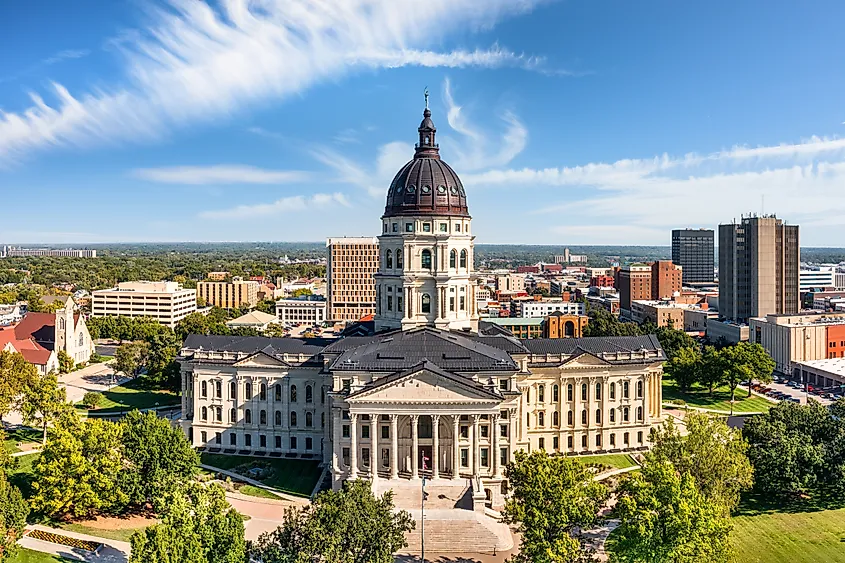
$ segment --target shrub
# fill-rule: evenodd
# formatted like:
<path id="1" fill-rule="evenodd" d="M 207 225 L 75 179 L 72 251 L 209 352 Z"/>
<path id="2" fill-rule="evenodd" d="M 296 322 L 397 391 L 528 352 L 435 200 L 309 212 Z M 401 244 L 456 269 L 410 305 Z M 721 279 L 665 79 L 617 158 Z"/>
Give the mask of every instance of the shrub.
<path id="1" fill-rule="evenodd" d="M 105 398 L 101 393 L 97 392 L 87 392 L 84 396 L 82 401 L 83 405 L 90 409 L 95 409 L 102 404 Z"/>

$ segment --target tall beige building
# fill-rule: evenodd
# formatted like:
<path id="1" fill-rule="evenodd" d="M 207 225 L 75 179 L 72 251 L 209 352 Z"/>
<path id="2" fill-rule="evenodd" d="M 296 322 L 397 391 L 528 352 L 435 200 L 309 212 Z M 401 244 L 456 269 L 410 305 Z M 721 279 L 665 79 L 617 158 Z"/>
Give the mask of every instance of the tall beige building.
<path id="1" fill-rule="evenodd" d="M 226 309 L 239 308 L 246 303 L 251 308 L 256 306 L 258 302 L 258 291 L 260 284 L 256 281 L 244 280 L 236 276 L 231 282 L 219 281 L 205 281 L 197 283 L 197 295 L 205 300 L 207 304 Z"/>
<path id="2" fill-rule="evenodd" d="M 374 237 L 344 237 L 342 238 L 329 238 L 326 245 L 328 249 L 327 270 L 327 285 L 328 319 L 334 321 L 356 321 L 367 315 L 375 314 L 376 296 L 375 274 L 379 267 L 379 248 L 378 239 Z"/>
<path id="3" fill-rule="evenodd" d="M 116 287 L 92 292 L 91 308 L 93 317 L 109 316 L 150 317 L 172 328 L 181 320 L 191 313 L 196 311 L 196 290 L 186 289 L 176 282 L 131 281 L 119 283 Z"/>
<path id="4" fill-rule="evenodd" d="M 752 317 L 764 317 L 770 314 L 796 314 L 799 310 L 799 263 L 800 259 L 799 240 L 799 227 L 795 225 L 786 225 L 774 216 L 751 216 L 742 218 L 740 223 L 723 224 L 719 226 L 719 309 L 722 316 L 735 321 L 745 322 Z"/>

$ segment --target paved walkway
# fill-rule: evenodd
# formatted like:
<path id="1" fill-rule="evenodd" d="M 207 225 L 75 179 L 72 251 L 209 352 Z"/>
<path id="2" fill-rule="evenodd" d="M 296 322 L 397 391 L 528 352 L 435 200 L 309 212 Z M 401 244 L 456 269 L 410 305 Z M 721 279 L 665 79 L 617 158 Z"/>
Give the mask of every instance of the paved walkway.
<path id="1" fill-rule="evenodd" d="M 33 550 L 58 556 L 77 561 L 109 563 L 128 563 L 131 547 L 129 543 L 106 539 L 78 533 L 55 529 L 39 525 L 30 525 L 26 529 L 37 529 L 52 533 L 57 533 L 72 538 L 105 544 L 98 554 L 80 549 L 44 541 L 25 536 L 18 541 L 20 546 Z"/>
<path id="2" fill-rule="evenodd" d="M 250 517 L 248 521 L 244 522 L 246 540 L 255 540 L 263 533 L 273 531 L 282 524 L 285 509 L 290 506 L 302 506 L 308 502 L 302 498 L 303 503 L 296 503 L 288 501 L 279 501 L 257 498 L 253 500 L 245 495 L 227 493 L 227 501 L 239 512 Z"/>

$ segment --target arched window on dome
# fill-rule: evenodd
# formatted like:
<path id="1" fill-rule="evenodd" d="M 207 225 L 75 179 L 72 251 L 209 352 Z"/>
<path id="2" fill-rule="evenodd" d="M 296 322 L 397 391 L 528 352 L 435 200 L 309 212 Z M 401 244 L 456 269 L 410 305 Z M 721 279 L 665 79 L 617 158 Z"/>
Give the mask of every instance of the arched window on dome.
<path id="1" fill-rule="evenodd" d="M 426 293 L 427 294 L 422 294 L 421 299 L 421 313 L 431 313 L 431 299 L 430 295 Z"/>
<path id="2" fill-rule="evenodd" d="M 424 249 L 421 254 L 421 267 L 424 269 L 432 269 L 432 255 L 430 249 Z"/>
<path id="3" fill-rule="evenodd" d="M 460 254 L 460 267 L 462 268 L 466 268 L 467 266 L 467 253 L 466 249 L 463 249 Z"/>
<path id="4" fill-rule="evenodd" d="M 402 249 L 397 249 L 396 252 L 396 267 L 400 269 L 403 268 L 403 259 L 404 253 Z"/>
<path id="5" fill-rule="evenodd" d="M 393 258 L 392 251 L 388 249 L 386 252 L 385 259 L 385 268 L 388 269 L 392 269 L 393 267 Z"/>
<path id="6" fill-rule="evenodd" d="M 453 269 L 457 267 L 457 253 L 455 249 L 451 250 L 450 255 L 449 267 Z"/>
<path id="7" fill-rule="evenodd" d="M 425 138 L 425 145 L 429 145 L 430 143 L 430 138 L 431 137 L 427 136 Z"/>

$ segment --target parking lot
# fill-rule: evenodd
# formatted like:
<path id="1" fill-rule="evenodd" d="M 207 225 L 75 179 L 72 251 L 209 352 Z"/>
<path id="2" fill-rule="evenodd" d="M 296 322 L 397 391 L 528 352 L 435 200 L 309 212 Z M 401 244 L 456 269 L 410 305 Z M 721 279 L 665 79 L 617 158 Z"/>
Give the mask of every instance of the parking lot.
<path id="1" fill-rule="evenodd" d="M 807 398 L 811 398 L 825 405 L 832 403 L 832 399 L 827 391 L 820 391 L 816 389 L 811 384 L 809 392 L 805 387 L 784 378 L 778 376 L 778 380 L 753 390 L 759 393 L 775 400 L 781 400 L 788 399 L 797 400 L 801 404 L 806 404 Z M 789 384 L 797 385 L 797 388 Z M 742 387 L 747 390 L 747 387 Z"/>

